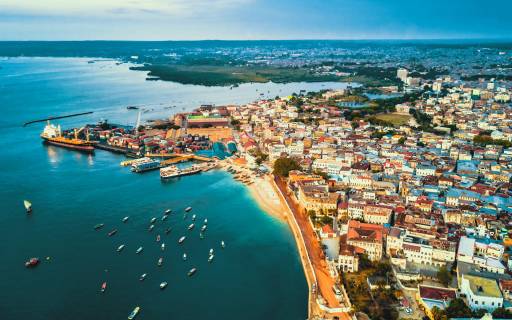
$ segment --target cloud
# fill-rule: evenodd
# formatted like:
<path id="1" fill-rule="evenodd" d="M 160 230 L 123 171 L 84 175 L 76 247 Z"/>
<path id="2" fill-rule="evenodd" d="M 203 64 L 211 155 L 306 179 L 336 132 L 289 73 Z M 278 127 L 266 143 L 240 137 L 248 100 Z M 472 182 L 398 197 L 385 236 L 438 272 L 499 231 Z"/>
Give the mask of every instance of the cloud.
<path id="1" fill-rule="evenodd" d="M 43 1 L 35 0 L 0 0 L 0 11 L 3 15 L 50 16 L 127 16 L 136 17 L 142 15 L 185 16 L 191 16 L 203 13 L 240 7 L 252 1 L 253 0 L 142 0 L 94 0 L 80 1 L 58 0 L 47 0 Z"/>

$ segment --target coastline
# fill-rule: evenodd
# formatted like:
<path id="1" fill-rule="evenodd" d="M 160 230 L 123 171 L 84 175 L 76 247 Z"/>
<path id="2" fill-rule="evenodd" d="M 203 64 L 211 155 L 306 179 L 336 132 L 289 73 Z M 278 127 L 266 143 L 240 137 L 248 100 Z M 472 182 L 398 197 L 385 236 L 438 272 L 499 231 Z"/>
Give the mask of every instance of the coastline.
<path id="1" fill-rule="evenodd" d="M 253 184 L 247 186 L 252 197 L 260 208 L 268 214 L 284 222 L 288 219 L 287 214 L 287 210 L 286 208 L 276 193 L 275 193 L 270 181 L 268 181 L 268 176 L 264 176 L 263 178 L 255 178 Z"/>

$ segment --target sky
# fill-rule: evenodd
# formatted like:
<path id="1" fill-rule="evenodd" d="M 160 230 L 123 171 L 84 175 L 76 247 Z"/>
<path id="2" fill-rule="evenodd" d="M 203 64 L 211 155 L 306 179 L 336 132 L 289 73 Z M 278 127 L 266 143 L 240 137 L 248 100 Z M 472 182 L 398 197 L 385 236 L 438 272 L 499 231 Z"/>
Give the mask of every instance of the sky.
<path id="1" fill-rule="evenodd" d="M 479 0 L 275 0 L 0 0 L 0 40 L 183 40 L 228 39 L 253 40 L 260 39 L 432 39 L 455 38 L 512 38 L 512 19 L 508 16 L 512 9 L 512 0 L 483 1 Z"/>

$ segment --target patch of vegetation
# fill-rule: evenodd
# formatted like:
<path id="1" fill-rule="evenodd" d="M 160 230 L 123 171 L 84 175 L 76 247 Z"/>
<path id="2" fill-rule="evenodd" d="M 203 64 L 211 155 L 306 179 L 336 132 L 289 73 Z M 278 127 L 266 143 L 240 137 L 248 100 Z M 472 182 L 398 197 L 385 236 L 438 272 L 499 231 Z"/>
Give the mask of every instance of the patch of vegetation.
<path id="1" fill-rule="evenodd" d="M 274 168 L 273 173 L 281 177 L 288 177 L 290 171 L 295 170 L 300 170 L 300 166 L 297 161 L 291 158 L 278 158 L 274 163 Z"/>
<path id="2" fill-rule="evenodd" d="M 373 117 L 376 120 L 384 121 L 384 122 L 396 127 L 399 126 L 406 124 L 409 120 L 411 116 L 409 115 L 400 114 L 394 113 L 391 113 L 387 114 L 379 114 Z"/>
<path id="3" fill-rule="evenodd" d="M 478 145 L 484 146 L 491 145 L 499 145 L 507 148 L 512 146 L 512 142 L 509 141 L 504 139 L 493 139 L 491 136 L 484 132 L 478 135 L 473 138 L 473 142 Z"/>

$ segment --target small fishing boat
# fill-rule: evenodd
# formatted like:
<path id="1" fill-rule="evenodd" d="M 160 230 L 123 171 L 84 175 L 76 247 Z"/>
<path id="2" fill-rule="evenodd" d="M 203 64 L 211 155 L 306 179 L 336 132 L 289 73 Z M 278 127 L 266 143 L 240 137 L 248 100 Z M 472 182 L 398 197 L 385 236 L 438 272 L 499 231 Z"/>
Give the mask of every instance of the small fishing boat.
<path id="1" fill-rule="evenodd" d="M 207 229 L 207 225 L 203 225 L 201 228 L 201 232 L 203 232 Z"/>
<path id="2" fill-rule="evenodd" d="M 140 311 L 140 307 L 137 306 L 130 314 L 128 317 L 128 320 L 133 320 L 137 315 Z"/>
<path id="3" fill-rule="evenodd" d="M 150 232 L 154 229 L 154 224 L 151 224 L 148 229 L 149 233 Z"/>
<path id="4" fill-rule="evenodd" d="M 188 230 L 192 230 L 194 228 L 194 224 L 193 223 L 188 226 Z"/>
<path id="5" fill-rule="evenodd" d="M 100 229 L 105 225 L 102 223 L 98 224 L 97 223 L 94 227 L 95 230 L 99 230 Z"/>
<path id="6" fill-rule="evenodd" d="M 201 231 L 200 234 L 200 239 L 204 239 L 204 235 Z"/>
<path id="7" fill-rule="evenodd" d="M 160 235 L 157 235 L 156 240 L 156 242 L 160 242 L 161 238 Z"/>
<path id="8" fill-rule="evenodd" d="M 192 216 L 192 221 L 195 221 L 196 220 L 196 216 L 194 213 Z"/>
<path id="9" fill-rule="evenodd" d="M 142 246 L 140 247 L 136 250 L 136 254 L 140 254 L 143 250 L 143 247 Z"/>
<path id="10" fill-rule="evenodd" d="M 171 232 L 172 228 L 170 227 L 166 229 L 165 232 L 167 234 L 169 234 Z"/>
<path id="11" fill-rule="evenodd" d="M 210 256 L 209 254 L 208 261 L 209 262 L 211 263 L 213 261 L 214 257 L 214 256 L 212 253 Z"/>
<path id="12" fill-rule="evenodd" d="M 144 281 L 147 275 L 146 273 L 145 273 L 141 275 L 139 279 L 140 281 Z"/>
<path id="13" fill-rule="evenodd" d="M 123 221 L 124 223 L 128 221 L 129 217 L 130 216 L 126 216 L 122 219 L 122 223 Z"/>
<path id="14" fill-rule="evenodd" d="M 213 255 L 214 251 L 214 250 L 212 247 L 209 251 L 209 255 Z"/>
<path id="15" fill-rule="evenodd" d="M 165 243 L 162 243 L 161 246 L 161 250 L 164 251 L 165 249 Z"/>
<path id="16" fill-rule="evenodd" d="M 30 258 L 29 260 L 25 262 L 25 266 L 28 268 L 37 266 L 39 263 L 39 258 L 37 258 L 33 257 L 35 258 Z"/>
<path id="17" fill-rule="evenodd" d="M 107 283 L 105 282 L 103 282 L 101 286 L 101 292 L 103 293 L 105 292 L 107 287 Z"/>
<path id="18" fill-rule="evenodd" d="M 187 255 L 185 252 L 182 257 L 185 262 L 187 259 Z"/>
<path id="19" fill-rule="evenodd" d="M 185 210 L 185 212 L 188 212 L 192 210 L 192 207 L 187 207 Z"/>
<path id="20" fill-rule="evenodd" d="M 166 209 L 168 210 L 165 210 L 164 214 L 167 215 L 171 214 L 172 210 L 170 209 Z"/>
<path id="21" fill-rule="evenodd" d="M 168 284 L 167 282 L 164 282 L 160 283 L 160 289 L 165 289 Z"/>
<path id="22" fill-rule="evenodd" d="M 167 220 L 168 216 L 169 215 L 163 215 L 161 219 L 163 221 Z"/>
<path id="23" fill-rule="evenodd" d="M 186 238 L 186 236 L 182 236 L 178 241 L 179 244 L 183 243 Z"/>
<path id="24" fill-rule="evenodd" d="M 27 201 L 29 200 L 24 200 L 24 206 L 28 215 L 29 214 L 32 212 L 32 206 L 31 202 Z"/>
<path id="25" fill-rule="evenodd" d="M 114 229 L 108 233 L 109 238 L 110 237 L 116 234 L 117 233 L 117 229 Z"/>
<path id="26" fill-rule="evenodd" d="M 154 224 L 156 222 L 156 218 L 154 217 L 150 220 L 150 224 Z"/>
<path id="27" fill-rule="evenodd" d="M 225 242 L 223 241 L 221 241 L 221 247 L 224 248 L 225 248 Z"/>
<path id="28" fill-rule="evenodd" d="M 204 220 L 204 221 L 205 226 L 208 222 L 208 220 L 206 217 Z"/>
<path id="29" fill-rule="evenodd" d="M 189 273 L 188 271 L 188 276 L 191 276 L 195 274 L 197 270 L 196 268 L 191 268 L 193 269 L 190 269 Z"/>
<path id="30" fill-rule="evenodd" d="M 117 248 L 117 252 L 119 252 L 123 250 L 125 246 L 123 243 L 122 245 L 121 245 Z"/>
<path id="31" fill-rule="evenodd" d="M 162 266 L 163 262 L 163 258 L 161 256 L 158 260 L 157 264 L 158 266 Z"/>

